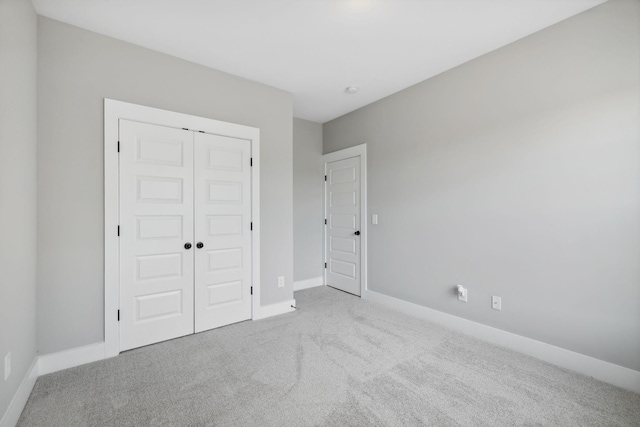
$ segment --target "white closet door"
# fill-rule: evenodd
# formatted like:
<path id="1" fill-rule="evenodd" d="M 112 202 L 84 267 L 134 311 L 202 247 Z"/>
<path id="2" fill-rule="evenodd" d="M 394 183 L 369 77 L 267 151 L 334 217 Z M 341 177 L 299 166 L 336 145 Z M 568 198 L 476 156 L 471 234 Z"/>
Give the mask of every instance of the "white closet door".
<path id="1" fill-rule="evenodd" d="M 327 179 L 325 194 L 325 203 L 328 222 L 326 230 L 326 242 L 325 246 L 327 265 L 325 280 L 327 285 L 359 296 L 361 295 L 361 287 L 360 266 L 361 260 L 360 233 L 360 212 L 361 194 L 360 171 L 360 156 L 327 163 L 326 168 Z"/>
<path id="2" fill-rule="evenodd" d="M 189 334 L 194 332 L 193 295 L 193 268 L 195 247 L 185 248 L 186 243 L 193 244 L 193 132 L 134 122 L 120 119 L 120 350 L 125 350 Z"/>
<path id="3" fill-rule="evenodd" d="M 245 320 L 251 318 L 251 207 L 251 156 L 250 141 L 201 133 L 195 133 L 195 225 L 197 246 L 195 252 L 196 259 L 195 296 L 195 328 L 197 332 Z"/>

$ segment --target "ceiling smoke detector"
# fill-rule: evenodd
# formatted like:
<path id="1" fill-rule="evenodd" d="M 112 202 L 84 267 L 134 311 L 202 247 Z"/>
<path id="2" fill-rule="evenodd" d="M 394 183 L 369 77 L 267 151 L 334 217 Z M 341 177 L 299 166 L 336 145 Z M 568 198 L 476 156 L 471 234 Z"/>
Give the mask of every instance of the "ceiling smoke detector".
<path id="1" fill-rule="evenodd" d="M 355 94 L 359 92 L 359 88 L 355 87 L 347 87 L 345 90 L 346 93 L 351 95 Z"/>

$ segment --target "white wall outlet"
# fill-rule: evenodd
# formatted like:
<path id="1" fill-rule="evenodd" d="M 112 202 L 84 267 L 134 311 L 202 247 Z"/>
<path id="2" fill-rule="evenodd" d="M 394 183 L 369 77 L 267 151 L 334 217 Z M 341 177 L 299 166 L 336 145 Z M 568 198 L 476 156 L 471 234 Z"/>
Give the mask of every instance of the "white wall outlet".
<path id="1" fill-rule="evenodd" d="M 279 288 L 283 288 L 285 285 L 285 280 L 284 276 L 278 276 L 278 286 Z"/>
<path id="2" fill-rule="evenodd" d="M 501 310 L 501 297 L 493 296 L 492 297 L 492 308 L 497 310 Z"/>
<path id="3" fill-rule="evenodd" d="M 373 225 L 377 225 L 378 223 L 378 216 L 377 214 L 373 214 L 371 218 L 372 223 Z"/>
<path id="4" fill-rule="evenodd" d="M 467 289 L 460 285 L 459 286 L 458 284 L 457 289 L 458 300 L 463 302 L 467 302 L 468 291 Z"/>
<path id="5" fill-rule="evenodd" d="M 4 359 L 4 380 L 6 381 L 9 377 L 11 373 L 11 352 L 7 353 Z"/>

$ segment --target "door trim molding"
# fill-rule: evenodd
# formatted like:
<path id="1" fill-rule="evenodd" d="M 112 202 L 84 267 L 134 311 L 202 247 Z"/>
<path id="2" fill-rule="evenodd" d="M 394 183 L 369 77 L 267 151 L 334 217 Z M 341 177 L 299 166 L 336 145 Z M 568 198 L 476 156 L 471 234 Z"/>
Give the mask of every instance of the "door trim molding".
<path id="1" fill-rule="evenodd" d="M 119 119 L 125 119 L 144 123 L 197 131 L 251 140 L 251 154 L 253 161 L 251 181 L 252 187 L 252 284 L 253 288 L 252 303 L 252 319 L 257 318 L 260 308 L 260 132 L 257 128 L 174 112 L 105 98 L 104 103 L 104 267 L 104 356 L 109 357 L 118 355 L 120 351 L 117 312 L 119 305 L 119 249 L 117 231 L 119 220 L 119 172 L 118 151 Z"/>
<path id="2" fill-rule="evenodd" d="M 367 226 L 368 222 L 367 211 L 367 166 L 366 143 L 322 155 L 325 176 L 327 172 L 327 163 L 354 157 L 360 157 L 360 174 L 361 192 L 360 215 L 361 245 L 361 263 L 360 268 L 361 286 L 361 297 L 367 289 L 368 291 L 367 272 L 367 249 L 368 231 Z M 325 226 L 323 232 L 323 262 L 328 262 L 326 257 L 327 237 L 327 227 Z M 323 210 L 324 218 L 327 218 L 326 193 L 326 182 L 325 182 L 323 194 Z M 323 271 L 323 280 L 326 285 L 326 268 Z"/>

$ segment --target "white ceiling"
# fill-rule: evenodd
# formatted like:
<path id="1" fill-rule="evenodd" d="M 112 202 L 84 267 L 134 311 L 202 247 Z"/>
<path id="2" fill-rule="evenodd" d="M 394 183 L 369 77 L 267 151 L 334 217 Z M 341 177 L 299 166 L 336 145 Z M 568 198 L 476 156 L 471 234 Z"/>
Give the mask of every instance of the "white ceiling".
<path id="1" fill-rule="evenodd" d="M 32 0 L 38 14 L 288 91 L 294 95 L 294 116 L 322 123 L 354 110 L 604 2 L 606 0 Z M 356 96 L 344 93 L 347 86 L 356 86 L 361 90 Z"/>

